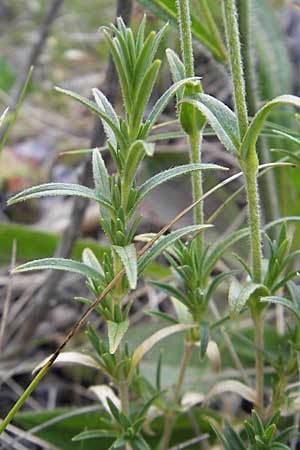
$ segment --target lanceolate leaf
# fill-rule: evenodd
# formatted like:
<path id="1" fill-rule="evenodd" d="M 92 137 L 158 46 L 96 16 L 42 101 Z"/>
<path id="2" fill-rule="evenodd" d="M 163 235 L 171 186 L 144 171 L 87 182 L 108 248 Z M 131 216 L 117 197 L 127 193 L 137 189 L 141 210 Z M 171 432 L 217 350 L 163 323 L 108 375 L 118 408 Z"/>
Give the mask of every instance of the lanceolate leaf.
<path id="1" fill-rule="evenodd" d="M 151 95 L 154 85 L 156 81 L 161 64 L 161 60 L 156 60 L 147 71 L 136 95 L 133 108 L 134 113 L 133 116 L 133 128 L 136 133 L 138 133 L 139 127 L 142 121 L 146 105 Z"/>
<path id="2" fill-rule="evenodd" d="M 178 82 L 184 79 L 185 77 L 185 70 L 184 65 L 178 56 L 173 50 L 168 48 L 166 51 L 166 53 L 169 65 L 173 80 L 174 83 Z"/>
<path id="3" fill-rule="evenodd" d="M 109 179 L 107 170 L 104 161 L 100 152 L 96 148 L 93 152 L 93 173 L 95 189 L 96 194 L 104 197 L 108 201 L 110 201 L 110 194 Z"/>
<path id="4" fill-rule="evenodd" d="M 111 104 L 102 92 L 97 89 L 93 89 L 93 94 L 96 102 L 99 108 L 110 120 L 115 126 L 118 130 L 120 127 L 119 120 Z M 115 135 L 113 129 L 109 126 L 105 120 L 102 120 L 104 129 L 109 140 L 112 146 L 116 149 L 117 147 L 117 143 Z"/>
<path id="5" fill-rule="evenodd" d="M 13 273 L 28 272 L 28 271 L 49 269 L 60 270 L 77 273 L 83 276 L 89 277 L 92 279 L 97 280 L 103 282 L 104 280 L 102 274 L 93 268 L 83 263 L 76 261 L 68 259 L 58 258 L 47 258 L 43 259 L 32 261 L 19 266 L 13 269 Z"/>
<path id="6" fill-rule="evenodd" d="M 204 94 L 198 94 L 194 99 L 184 98 L 182 102 L 190 104 L 199 110 L 205 117 L 209 124 L 215 132 L 220 141 L 229 152 L 237 156 L 239 149 L 239 136 L 237 120 L 235 114 L 225 105 L 214 97 Z"/>
<path id="7" fill-rule="evenodd" d="M 134 244 L 130 244 L 125 247 L 117 246 L 112 246 L 120 258 L 125 269 L 129 284 L 131 289 L 135 289 L 137 284 L 137 257 L 136 250 Z"/>
<path id="8" fill-rule="evenodd" d="M 83 263 L 91 267 L 96 270 L 103 276 L 104 276 L 104 272 L 102 267 L 98 259 L 94 253 L 90 248 L 85 248 L 87 249 L 84 249 L 82 256 Z"/>
<path id="9" fill-rule="evenodd" d="M 263 303 L 267 303 L 278 304 L 283 306 L 286 308 L 294 315 L 300 325 L 300 312 L 295 306 L 292 301 L 282 297 L 274 296 L 268 296 L 261 299 L 262 304 Z"/>
<path id="10" fill-rule="evenodd" d="M 232 319 L 236 319 L 239 314 L 243 309 L 246 304 L 252 296 L 256 295 L 257 297 L 261 296 L 265 296 L 269 294 L 268 289 L 264 285 L 260 284 L 251 283 L 251 282 L 244 285 L 240 284 L 237 280 L 233 279 L 231 284 L 230 284 L 228 300 L 229 302 L 229 313 Z"/>
<path id="11" fill-rule="evenodd" d="M 124 143 L 124 139 L 122 134 L 120 130 L 110 116 L 105 113 L 93 102 L 78 94 L 68 90 L 57 87 L 56 88 L 57 91 L 66 95 L 76 100 L 82 104 L 86 107 L 92 112 L 97 115 L 112 129 L 115 134 L 115 135 L 120 141 Z"/>
<path id="12" fill-rule="evenodd" d="M 193 226 L 188 226 L 178 230 L 174 231 L 168 235 L 161 237 L 138 261 L 138 273 L 140 274 L 144 271 L 148 264 L 177 240 L 186 235 L 198 231 L 202 231 L 211 227 L 210 225 L 191 225 Z"/>
<path id="13" fill-rule="evenodd" d="M 138 203 L 140 203 L 150 192 L 161 184 L 179 176 L 189 174 L 195 171 L 202 170 L 227 170 L 226 168 L 213 164 L 206 164 L 197 163 L 193 164 L 188 164 L 175 167 L 161 172 L 149 179 L 142 185 L 140 186 L 138 194 Z"/>
<path id="14" fill-rule="evenodd" d="M 82 432 L 74 436 L 72 439 L 73 442 L 81 441 L 91 439 L 98 439 L 96 440 L 107 438 L 113 438 L 117 437 L 117 432 L 101 430 L 94 429 L 96 430 L 90 430 Z"/>
<path id="15" fill-rule="evenodd" d="M 135 180 L 135 176 L 139 166 L 145 155 L 153 156 L 155 149 L 155 144 L 146 142 L 141 140 L 138 140 L 133 143 L 129 149 L 125 165 L 124 173 L 123 192 L 124 198 L 128 198 L 130 190 L 133 185 Z"/>
<path id="16" fill-rule="evenodd" d="M 180 89 L 189 81 L 196 81 L 202 79 L 199 77 L 190 77 L 192 78 L 187 78 L 175 83 L 158 99 L 148 117 L 146 124 L 146 132 L 150 131 L 155 124 L 157 120 L 160 115 L 164 110 L 171 99 L 176 93 Z"/>
<path id="17" fill-rule="evenodd" d="M 39 198 L 49 196 L 75 196 L 87 198 L 87 199 L 96 201 L 110 209 L 112 208 L 110 204 L 101 196 L 96 194 L 95 191 L 84 186 L 68 183 L 47 183 L 38 186 L 32 187 L 21 192 L 17 194 L 8 200 L 8 205 L 12 205 L 27 200 L 35 198 Z"/>
<path id="18" fill-rule="evenodd" d="M 264 124 L 264 122 L 267 117 L 272 111 L 276 107 L 284 105 L 289 105 L 294 106 L 300 108 L 300 98 L 292 95 L 282 95 L 270 101 L 263 106 L 257 113 L 253 119 L 250 125 L 242 143 L 241 152 L 241 156 L 245 161 L 248 157 L 250 151 L 254 151 L 257 140 L 260 134 Z"/>
<path id="19" fill-rule="evenodd" d="M 128 329 L 129 325 L 129 321 L 127 320 L 122 322 L 118 323 L 110 321 L 107 321 L 108 334 L 109 344 L 109 351 L 112 355 L 113 354 L 115 353 Z"/>

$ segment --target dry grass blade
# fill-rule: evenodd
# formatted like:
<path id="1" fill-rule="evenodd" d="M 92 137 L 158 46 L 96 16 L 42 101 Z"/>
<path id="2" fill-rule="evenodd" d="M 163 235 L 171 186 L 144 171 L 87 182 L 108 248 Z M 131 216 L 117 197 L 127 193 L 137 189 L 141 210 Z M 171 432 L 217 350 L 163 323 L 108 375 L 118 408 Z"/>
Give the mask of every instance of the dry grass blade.
<path id="1" fill-rule="evenodd" d="M 6 297 L 4 302 L 2 316 L 0 328 L 0 351 L 2 351 L 4 343 L 5 333 L 6 328 L 8 321 L 7 322 L 9 310 L 11 302 L 12 290 L 12 283 L 13 283 L 12 279 L 13 277 L 11 273 L 12 269 L 15 267 L 16 257 L 16 240 L 14 240 L 13 243 L 12 248 L 12 252 L 10 268 L 10 275 L 7 287 Z"/>

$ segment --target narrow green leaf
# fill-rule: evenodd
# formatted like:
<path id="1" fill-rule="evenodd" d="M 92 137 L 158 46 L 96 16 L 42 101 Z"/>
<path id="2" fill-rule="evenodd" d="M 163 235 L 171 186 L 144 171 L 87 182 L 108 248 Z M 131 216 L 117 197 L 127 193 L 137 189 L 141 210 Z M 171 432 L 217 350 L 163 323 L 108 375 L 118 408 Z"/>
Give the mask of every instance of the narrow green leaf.
<path id="1" fill-rule="evenodd" d="M 86 107 L 92 112 L 101 118 L 110 128 L 114 133 L 118 140 L 124 144 L 124 139 L 122 134 L 120 130 L 113 120 L 111 120 L 110 116 L 109 116 L 102 111 L 95 103 L 76 93 L 69 90 L 64 89 L 57 87 L 56 86 L 55 90 L 66 95 L 76 100 L 82 104 Z"/>
<path id="2" fill-rule="evenodd" d="M 96 148 L 93 152 L 93 173 L 95 189 L 96 194 L 104 197 L 108 201 L 110 201 L 110 192 L 109 177 L 104 161 L 100 152 Z"/>
<path id="3" fill-rule="evenodd" d="M 115 353 L 119 346 L 128 329 L 129 325 L 129 321 L 127 320 L 122 322 L 118 323 L 110 321 L 107 321 L 108 334 L 109 344 L 109 350 L 110 354 L 115 354 Z"/>
<path id="4" fill-rule="evenodd" d="M 47 183 L 41 185 L 32 187 L 25 190 L 17 194 L 8 200 L 7 204 L 10 205 L 16 204 L 29 199 L 38 198 L 49 196 L 77 196 L 86 198 L 90 200 L 96 201 L 110 209 L 113 207 L 100 195 L 96 195 L 95 191 L 87 187 L 75 184 L 67 183 Z"/>
<path id="5" fill-rule="evenodd" d="M 134 135 L 137 135 L 142 121 L 146 105 L 152 93 L 153 88 L 156 81 L 161 64 L 161 60 L 155 60 L 145 74 L 142 82 L 136 94 L 133 109 L 134 113 L 133 114 L 133 125 L 132 127 Z"/>
<path id="6" fill-rule="evenodd" d="M 188 301 L 184 294 L 180 291 L 171 285 L 166 283 L 154 281 L 151 281 L 150 284 L 151 285 L 166 293 L 168 295 L 175 298 L 185 305 L 187 305 Z"/>
<path id="7" fill-rule="evenodd" d="M 119 120 L 115 111 L 111 104 L 104 94 L 98 89 L 93 89 L 93 93 L 96 103 L 101 111 L 107 116 L 117 129 L 121 129 L 120 128 Z M 117 148 L 117 141 L 113 130 L 108 124 L 105 120 L 102 120 L 103 126 L 107 136 L 107 138 L 115 149 Z"/>
<path id="8" fill-rule="evenodd" d="M 90 248 L 85 248 L 82 255 L 82 259 L 84 264 L 94 269 L 98 272 L 103 276 L 104 276 L 104 271 L 99 261 L 99 260 L 94 253 Z"/>
<path id="9" fill-rule="evenodd" d="M 209 334 L 210 329 L 209 324 L 206 322 L 201 322 L 200 327 L 200 355 L 201 359 L 203 359 L 206 353 L 208 344 L 209 343 L 210 333 Z"/>
<path id="10" fill-rule="evenodd" d="M 160 311 L 148 310 L 144 310 L 144 313 L 147 315 L 158 318 L 173 324 L 177 324 L 180 322 L 173 317 L 167 314 Z"/>
<path id="11" fill-rule="evenodd" d="M 136 39 L 136 54 L 139 55 L 143 48 L 145 35 L 146 18 L 146 14 L 145 13 L 142 20 L 140 23 Z M 137 61 L 136 64 L 137 66 Z"/>
<path id="12" fill-rule="evenodd" d="M 112 431 L 96 430 L 88 430 L 90 431 L 85 431 L 78 434 L 73 437 L 72 440 L 74 442 L 86 440 L 91 439 L 99 439 L 110 438 L 114 438 L 118 435 Z"/>
<path id="13" fill-rule="evenodd" d="M 134 78 L 133 82 L 136 89 L 138 89 L 145 73 L 145 72 L 152 62 L 151 57 L 151 48 L 153 47 L 153 43 L 156 35 L 155 31 L 151 31 L 148 35 L 143 45 L 140 45 L 140 51 L 136 62 Z M 137 42 L 138 44 L 138 37 Z"/>
<path id="14" fill-rule="evenodd" d="M 237 155 L 239 150 L 239 136 L 238 125 L 236 117 L 232 110 L 231 110 L 224 104 L 215 98 L 205 94 L 197 94 L 194 99 L 184 98 L 181 103 L 187 103 L 192 105 L 200 111 L 204 116 L 217 135 L 220 141 L 228 151 L 234 155 Z"/>
<path id="15" fill-rule="evenodd" d="M 193 226 L 188 226 L 178 230 L 171 232 L 169 235 L 163 236 L 138 260 L 138 273 L 141 274 L 145 269 L 150 262 L 163 252 L 171 245 L 177 240 L 190 233 L 203 231 L 211 227 L 211 225 L 191 225 Z"/>
<path id="16" fill-rule="evenodd" d="M 185 78 L 185 70 L 184 65 L 178 56 L 173 50 L 168 48 L 166 51 L 166 54 L 170 70 L 172 77 L 173 82 L 176 83 Z M 183 90 L 183 88 L 179 90 L 178 90 L 176 95 L 177 97 L 177 101 L 180 101 L 183 95 L 184 88 Z"/>
<path id="17" fill-rule="evenodd" d="M 109 33 L 106 29 L 102 27 L 103 32 L 109 46 L 119 77 L 122 92 L 125 106 L 128 115 L 130 114 L 132 109 L 132 99 L 130 94 L 130 90 L 128 76 L 126 69 L 125 62 L 118 48 L 116 38 L 112 39 Z"/>
<path id="18" fill-rule="evenodd" d="M 174 83 L 178 82 L 184 79 L 185 77 L 185 70 L 183 62 L 181 61 L 179 57 L 172 49 L 168 48 L 166 51 L 167 58 Z"/>
<path id="19" fill-rule="evenodd" d="M 140 186 L 138 193 L 138 197 L 137 202 L 139 203 L 154 189 L 160 185 L 179 176 L 189 174 L 195 171 L 204 170 L 226 170 L 228 169 L 218 165 L 212 164 L 206 164 L 196 163 L 194 164 L 188 164 L 179 166 L 163 171 L 152 177 L 148 179 L 145 183 Z"/>
<path id="20" fill-rule="evenodd" d="M 285 298 L 276 296 L 267 296 L 261 299 L 262 304 L 263 303 L 267 303 L 278 304 L 283 306 L 289 310 L 295 317 L 299 323 L 300 325 L 300 312 L 291 301 Z"/>
<path id="21" fill-rule="evenodd" d="M 151 130 L 160 115 L 164 110 L 171 99 L 176 93 L 180 89 L 189 81 L 196 81 L 202 79 L 199 77 L 190 77 L 192 78 L 187 78 L 179 81 L 171 86 L 157 101 L 151 111 L 148 117 L 146 125 L 147 125 L 147 132 Z"/>
<path id="22" fill-rule="evenodd" d="M 266 103 L 257 113 L 253 119 L 246 133 L 242 143 L 241 150 L 241 155 L 244 160 L 247 160 L 251 151 L 255 151 L 256 142 L 259 137 L 265 121 L 268 115 L 272 112 L 274 108 L 284 105 L 289 105 L 300 108 L 300 98 L 292 95 L 282 95 Z"/>
<path id="23" fill-rule="evenodd" d="M 68 259 L 60 258 L 46 258 L 29 262 L 19 266 L 13 269 L 12 273 L 18 273 L 31 271 L 36 270 L 40 270 L 49 269 L 67 271 L 77 273 L 83 276 L 86 276 L 98 281 L 103 282 L 104 280 L 102 274 L 95 269 L 83 263 L 76 261 Z"/>
<path id="24" fill-rule="evenodd" d="M 229 313 L 232 319 L 236 319 L 247 303 L 251 297 L 256 296 L 256 297 L 269 295 L 269 291 L 264 285 L 260 284 L 256 284 L 251 282 L 244 285 L 239 283 L 236 279 L 233 279 L 230 285 L 229 290 L 228 300 L 229 304 Z"/>
<path id="25" fill-rule="evenodd" d="M 125 247 L 117 246 L 112 246 L 120 258 L 125 269 L 129 284 L 131 289 L 135 289 L 137 284 L 137 257 L 136 250 L 134 244 L 130 244 Z"/>

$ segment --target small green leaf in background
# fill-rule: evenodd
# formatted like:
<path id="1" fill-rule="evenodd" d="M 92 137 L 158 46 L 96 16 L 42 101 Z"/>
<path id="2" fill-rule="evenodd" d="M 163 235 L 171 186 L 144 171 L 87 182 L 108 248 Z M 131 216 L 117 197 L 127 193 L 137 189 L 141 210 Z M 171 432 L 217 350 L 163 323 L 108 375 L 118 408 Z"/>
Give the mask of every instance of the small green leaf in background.
<path id="1" fill-rule="evenodd" d="M 110 321 L 107 321 L 108 332 L 109 346 L 109 351 L 112 355 L 113 354 L 115 353 L 119 345 L 126 333 L 128 329 L 129 325 L 129 321 L 127 320 L 122 322 L 118 323 Z"/>

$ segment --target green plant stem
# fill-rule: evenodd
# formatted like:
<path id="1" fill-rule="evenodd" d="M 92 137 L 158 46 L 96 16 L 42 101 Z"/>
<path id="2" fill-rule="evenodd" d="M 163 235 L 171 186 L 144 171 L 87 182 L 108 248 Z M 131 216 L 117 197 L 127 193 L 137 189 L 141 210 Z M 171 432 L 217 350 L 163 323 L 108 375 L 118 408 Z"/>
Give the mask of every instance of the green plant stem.
<path id="1" fill-rule="evenodd" d="M 244 172 L 246 186 L 246 190 L 248 206 L 248 212 L 250 231 L 251 254 L 252 262 L 252 278 L 253 282 L 258 284 L 262 282 L 262 261 L 261 238 L 261 231 L 259 203 L 259 199 L 257 179 L 257 170 L 252 164 L 248 163 L 246 165 L 247 167 Z M 254 159 L 257 161 L 256 154 Z"/>
<path id="2" fill-rule="evenodd" d="M 189 136 L 190 154 L 190 159 L 191 163 L 201 163 L 201 152 L 202 136 L 202 132 L 200 132 Z M 197 171 L 192 174 L 191 179 L 192 179 L 193 199 L 194 201 L 201 198 L 203 196 L 202 171 Z M 194 209 L 194 224 L 203 224 L 204 220 L 203 206 L 203 202 L 199 202 Z M 197 241 L 198 254 L 200 255 L 202 253 L 203 243 L 203 237 L 202 233 L 198 233 L 200 234 L 196 237 Z"/>
<path id="3" fill-rule="evenodd" d="M 261 312 L 253 317 L 255 328 L 255 342 L 257 350 L 256 351 L 256 404 L 256 408 L 262 419 L 264 419 L 264 352 L 264 316 L 263 312 Z"/>
<path id="4" fill-rule="evenodd" d="M 238 12 L 241 47 L 241 52 L 245 76 L 245 87 L 246 99 L 249 115 L 253 117 L 257 112 L 259 104 L 259 96 L 255 71 L 255 63 L 254 52 L 252 51 L 250 29 L 251 2 L 247 0 L 237 0 L 237 6 Z M 278 196 L 273 194 L 276 192 L 276 186 L 274 174 L 271 170 L 267 175 L 263 177 L 260 183 L 261 189 L 261 198 L 263 206 L 263 213 L 266 224 L 267 223 L 279 217 L 279 211 Z M 271 162 L 270 154 L 264 137 L 260 137 L 257 144 L 257 150 L 262 163 L 267 163 Z"/>
<path id="5" fill-rule="evenodd" d="M 194 77 L 194 64 L 192 42 L 191 23 L 190 6 L 190 2 L 187 0 L 176 0 L 178 16 L 180 35 L 181 50 L 185 69 L 185 77 Z"/>
<path id="6" fill-rule="evenodd" d="M 124 375 L 124 373 L 121 373 L 120 379 L 117 386 L 118 388 L 119 397 L 121 404 L 121 410 L 127 417 L 129 414 L 129 384 L 128 380 Z M 122 362 L 121 361 L 122 355 L 121 347 L 119 346 L 116 352 L 116 358 L 118 363 Z M 127 450 L 132 450 L 130 443 L 126 443 L 125 448 Z"/>
<path id="7" fill-rule="evenodd" d="M 179 373 L 175 388 L 174 403 L 178 403 L 180 399 L 182 384 L 183 384 L 186 373 L 194 346 L 194 342 L 185 341 L 184 351 L 181 364 Z M 173 429 L 176 419 L 176 413 L 170 412 L 166 417 L 165 425 L 163 435 L 159 445 L 158 450 L 166 450 L 169 444 Z"/>
<path id="8" fill-rule="evenodd" d="M 238 26 L 236 5 L 234 0 L 223 0 L 222 4 L 223 8 L 223 13 L 226 35 L 231 74 L 233 82 L 235 110 L 236 112 L 239 126 L 240 138 L 242 139 L 248 127 L 248 117 L 245 93 L 245 86 L 243 69 Z"/>
<path id="9" fill-rule="evenodd" d="M 3 420 L 0 425 L 0 434 L 3 432 L 19 410 L 20 408 L 38 385 L 39 383 L 44 377 L 47 373 L 49 368 L 49 364 L 46 364 L 38 373 L 33 380 L 26 389 L 23 394 L 22 394 Z"/>
<path id="10" fill-rule="evenodd" d="M 245 176 L 247 197 L 249 212 L 250 238 L 251 242 L 252 270 L 252 276 L 253 282 L 258 284 L 262 282 L 262 260 L 261 241 L 260 222 L 259 201 L 257 181 L 257 172 L 255 167 L 257 161 L 256 152 L 254 165 L 248 163 L 244 172 Z M 258 412 L 263 419 L 264 415 L 264 356 L 263 352 L 264 348 L 264 315 L 262 310 L 260 310 L 259 305 L 253 305 L 252 310 L 252 318 L 254 323 L 255 331 L 256 357 L 256 393 L 257 397 L 256 406 Z M 249 158 L 253 157 L 251 154 Z"/>

